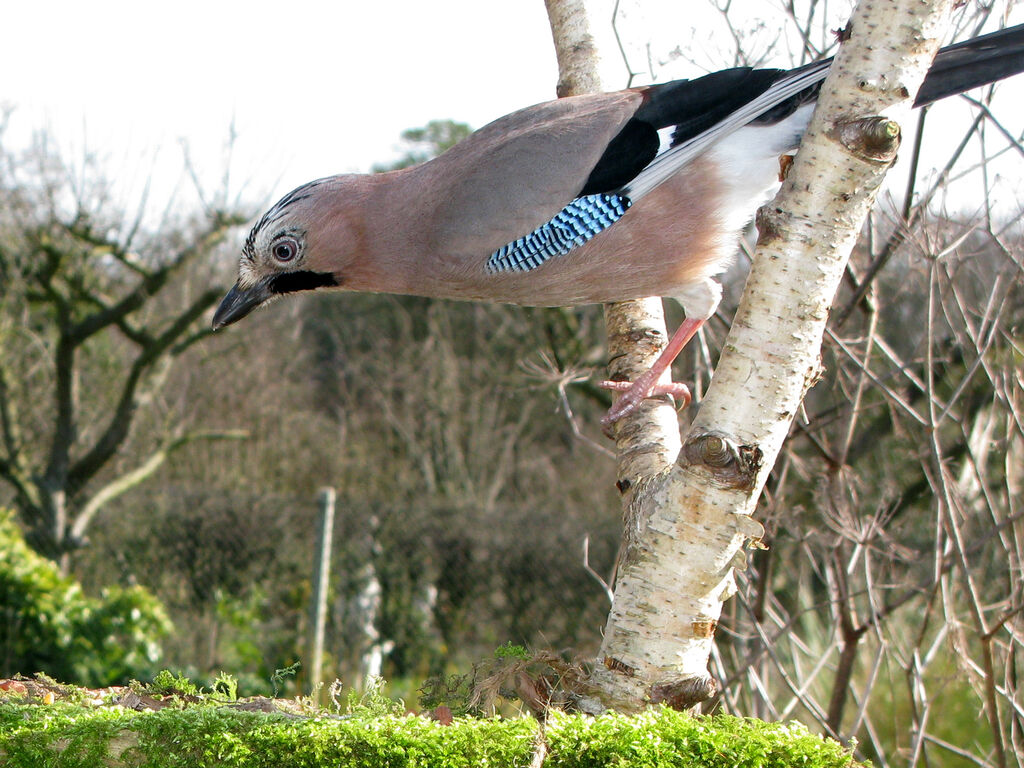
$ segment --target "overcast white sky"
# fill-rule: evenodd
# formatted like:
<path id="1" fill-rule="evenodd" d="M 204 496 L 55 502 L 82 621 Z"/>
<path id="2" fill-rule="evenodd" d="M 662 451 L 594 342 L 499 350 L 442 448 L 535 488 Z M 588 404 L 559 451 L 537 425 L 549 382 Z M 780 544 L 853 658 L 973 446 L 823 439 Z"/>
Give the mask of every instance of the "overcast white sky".
<path id="1" fill-rule="evenodd" d="M 231 166 L 236 194 L 246 180 L 245 198 L 252 204 L 277 197 L 306 180 L 338 172 L 363 170 L 395 156 L 401 130 L 438 118 L 452 118 L 477 126 L 514 109 L 553 97 L 556 68 L 543 0 L 419 0 L 348 0 L 330 3 L 322 0 L 180 0 L 174 4 L 118 0 L 26 0 L 5 3 L 1 19 L 5 39 L 0 47 L 0 104 L 14 107 L 6 139 L 7 145 L 27 142 L 33 131 L 46 128 L 71 159 L 87 150 L 99 153 L 105 168 L 121 182 L 129 198 L 155 172 L 154 204 L 159 205 L 182 174 L 182 143 L 187 145 L 204 183 L 213 189 L 223 173 L 222 151 L 233 120 L 238 136 Z M 699 0 L 623 0 L 620 22 L 636 70 L 653 60 L 659 79 L 700 74 L 702 67 L 729 66 L 731 41 L 720 18 L 700 12 Z M 595 29 L 605 58 L 605 87 L 624 87 L 627 75 L 610 34 L 611 0 L 595 0 Z M 701 49 L 702 61 L 661 64 L 675 45 Z M 762 30 L 751 29 L 753 45 L 774 41 L 783 57 L 788 43 L 769 24 Z M 771 0 L 735 0 L 770 20 L 784 15 Z M 850 6 L 835 2 L 836 28 Z"/>
<path id="2" fill-rule="evenodd" d="M 109 155 L 116 172 L 136 175 L 148 169 L 157 151 L 159 168 L 166 174 L 181 168 L 181 142 L 186 141 L 203 173 L 219 179 L 221 150 L 233 120 L 238 134 L 234 174 L 254 180 L 254 188 L 277 195 L 309 179 L 341 171 L 362 170 L 393 155 L 401 131 L 436 118 L 458 119 L 478 126 L 515 108 L 553 97 L 556 69 L 543 2 L 530 0 L 491 3 L 478 0 L 331 2 L 321 0 L 140 2 L 133 0 L 5 2 L 2 17 L 4 41 L 0 48 L 0 103 L 14 106 L 9 138 L 22 143 L 35 129 L 48 128 L 63 149 L 79 154 L 83 147 Z"/>

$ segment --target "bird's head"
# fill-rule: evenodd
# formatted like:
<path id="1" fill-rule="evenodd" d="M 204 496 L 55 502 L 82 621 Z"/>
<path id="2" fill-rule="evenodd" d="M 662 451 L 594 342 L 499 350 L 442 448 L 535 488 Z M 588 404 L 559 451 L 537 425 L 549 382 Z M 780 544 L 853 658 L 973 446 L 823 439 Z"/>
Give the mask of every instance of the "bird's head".
<path id="1" fill-rule="evenodd" d="M 241 319 L 258 307 L 279 296 L 294 292 L 341 285 L 336 263 L 328 269 L 326 249 L 318 246 L 316 234 L 332 229 L 323 219 L 324 207 L 320 198 L 328 193 L 333 179 L 322 179 L 302 186 L 289 193 L 264 214 L 251 230 L 242 248 L 237 282 L 223 298 L 213 318 L 213 329 L 219 329 Z"/>

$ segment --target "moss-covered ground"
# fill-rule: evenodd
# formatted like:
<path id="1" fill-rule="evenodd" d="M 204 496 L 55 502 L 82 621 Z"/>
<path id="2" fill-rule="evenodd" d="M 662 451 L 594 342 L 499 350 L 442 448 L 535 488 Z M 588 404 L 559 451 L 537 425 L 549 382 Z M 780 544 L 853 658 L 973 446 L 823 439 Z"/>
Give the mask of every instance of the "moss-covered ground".
<path id="1" fill-rule="evenodd" d="M 324 766 L 453 768 L 465 766 L 530 766 L 539 745 L 543 745 L 543 765 L 552 768 L 598 767 L 761 768 L 781 767 L 826 768 L 857 765 L 848 750 L 795 724 L 775 724 L 726 716 L 694 717 L 667 709 L 654 709 L 635 717 L 608 714 L 598 718 L 551 712 L 543 729 L 534 718 L 432 718 L 411 714 L 382 714 L 359 708 L 343 715 L 296 702 L 265 699 L 237 700 L 216 695 L 162 694 L 137 688 L 88 691 L 26 681 L 0 692 L 0 764 L 6 768 L 166 768 L 188 766 L 192 768 L 320 768 Z"/>

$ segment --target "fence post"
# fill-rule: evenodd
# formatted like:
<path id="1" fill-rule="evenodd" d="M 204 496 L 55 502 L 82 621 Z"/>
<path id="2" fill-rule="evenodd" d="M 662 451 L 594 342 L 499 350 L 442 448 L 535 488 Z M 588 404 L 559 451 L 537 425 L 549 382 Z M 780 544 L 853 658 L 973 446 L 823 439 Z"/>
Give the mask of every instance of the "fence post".
<path id="1" fill-rule="evenodd" d="M 319 514 L 317 524 L 314 560 L 310 625 L 311 631 L 308 665 L 308 676 L 311 695 L 320 698 L 319 686 L 322 681 L 322 663 L 330 572 L 330 559 L 336 496 L 334 487 L 322 487 L 318 495 Z"/>

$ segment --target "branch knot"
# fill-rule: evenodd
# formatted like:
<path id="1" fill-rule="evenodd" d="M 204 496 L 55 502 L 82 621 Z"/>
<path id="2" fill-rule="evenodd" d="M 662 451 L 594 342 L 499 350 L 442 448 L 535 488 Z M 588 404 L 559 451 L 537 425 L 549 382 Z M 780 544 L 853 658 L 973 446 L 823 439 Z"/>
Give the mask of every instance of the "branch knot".
<path id="1" fill-rule="evenodd" d="M 652 685 L 649 693 L 651 702 L 655 704 L 662 703 L 675 710 L 686 710 L 713 697 L 718 691 L 718 684 L 708 673 L 693 675 L 659 682 Z"/>
<path id="2" fill-rule="evenodd" d="M 901 142 L 901 129 L 897 122 L 881 116 L 873 116 L 839 121 L 835 127 L 835 136 L 844 147 L 857 156 L 865 160 L 878 163 L 890 164 L 894 161 Z"/>
<path id="3" fill-rule="evenodd" d="M 708 468 L 716 481 L 722 486 L 744 490 L 752 489 L 763 460 L 762 449 L 752 445 L 739 445 L 724 435 L 712 432 L 689 437 L 682 448 L 681 459 L 692 466 L 701 465 Z"/>

